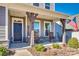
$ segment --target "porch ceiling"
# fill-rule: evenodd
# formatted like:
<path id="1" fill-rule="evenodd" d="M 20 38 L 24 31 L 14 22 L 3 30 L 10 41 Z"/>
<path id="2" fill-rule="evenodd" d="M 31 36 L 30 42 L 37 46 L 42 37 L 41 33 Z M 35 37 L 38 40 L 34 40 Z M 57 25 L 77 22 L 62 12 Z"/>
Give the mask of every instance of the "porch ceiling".
<path id="1" fill-rule="evenodd" d="M 26 13 L 25 11 L 21 11 L 12 9 L 9 9 L 9 14 L 10 16 L 14 16 L 25 17 Z M 54 18 L 50 16 L 44 15 L 40 15 L 40 13 L 37 17 L 37 18 L 49 20 L 53 20 Z"/>
<path id="2" fill-rule="evenodd" d="M 8 8 L 16 11 L 16 10 L 24 12 L 31 12 L 39 14 L 38 18 L 41 18 L 39 17 L 46 19 L 44 18 L 52 20 L 53 19 L 54 20 L 58 20 L 55 18 L 67 18 L 69 16 L 67 15 L 66 15 L 54 12 L 55 11 L 51 11 L 40 8 L 28 5 L 29 4 L 16 4 L 10 3 L 12 4 L 0 4 L 0 5 L 5 6 L 9 7 Z"/>
<path id="3" fill-rule="evenodd" d="M 25 17 L 26 13 L 22 11 L 11 9 L 9 9 L 9 14 L 10 16 L 14 16 Z"/>

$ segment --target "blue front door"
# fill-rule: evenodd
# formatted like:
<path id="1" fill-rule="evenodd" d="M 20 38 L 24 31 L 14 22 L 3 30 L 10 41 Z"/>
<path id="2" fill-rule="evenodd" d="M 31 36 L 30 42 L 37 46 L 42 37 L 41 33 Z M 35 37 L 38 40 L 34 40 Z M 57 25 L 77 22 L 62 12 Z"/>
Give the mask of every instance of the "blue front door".
<path id="1" fill-rule="evenodd" d="M 22 40 L 22 23 L 14 23 L 14 41 L 19 42 L 23 41 Z"/>

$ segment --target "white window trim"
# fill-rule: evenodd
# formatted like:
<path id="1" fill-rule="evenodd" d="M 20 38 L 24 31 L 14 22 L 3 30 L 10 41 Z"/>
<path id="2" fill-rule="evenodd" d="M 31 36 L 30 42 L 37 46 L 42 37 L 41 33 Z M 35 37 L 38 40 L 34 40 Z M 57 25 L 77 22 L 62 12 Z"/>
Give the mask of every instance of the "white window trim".
<path id="1" fill-rule="evenodd" d="M 33 22 L 39 22 L 39 38 L 41 35 L 41 24 L 40 20 L 36 20 Z"/>
<path id="2" fill-rule="evenodd" d="M 51 22 L 49 21 L 44 21 L 44 36 L 47 37 L 49 36 L 45 36 L 45 29 L 46 31 L 45 27 L 45 23 L 49 23 L 50 25 L 50 33 L 51 31 Z"/>
<path id="3" fill-rule="evenodd" d="M 14 23 L 22 23 L 22 41 L 23 43 L 24 32 L 24 28 L 23 23 L 24 25 L 23 20 L 24 19 L 13 17 L 12 18 L 12 34 L 13 40 L 12 40 L 14 43 Z M 20 20 L 22 22 L 14 22 L 14 20 Z"/>

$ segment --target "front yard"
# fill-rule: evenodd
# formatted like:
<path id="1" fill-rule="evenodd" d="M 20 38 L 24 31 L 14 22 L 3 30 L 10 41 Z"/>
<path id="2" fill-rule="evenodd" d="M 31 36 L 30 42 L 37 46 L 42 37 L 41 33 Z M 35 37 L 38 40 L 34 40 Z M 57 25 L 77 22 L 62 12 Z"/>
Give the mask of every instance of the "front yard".
<path id="1" fill-rule="evenodd" d="M 77 54 L 79 54 L 79 49 L 69 48 L 69 47 L 57 49 L 57 48 L 46 47 L 46 50 L 42 52 L 36 51 L 37 50 L 33 47 L 31 48 L 26 49 L 34 56 L 69 56 Z"/>

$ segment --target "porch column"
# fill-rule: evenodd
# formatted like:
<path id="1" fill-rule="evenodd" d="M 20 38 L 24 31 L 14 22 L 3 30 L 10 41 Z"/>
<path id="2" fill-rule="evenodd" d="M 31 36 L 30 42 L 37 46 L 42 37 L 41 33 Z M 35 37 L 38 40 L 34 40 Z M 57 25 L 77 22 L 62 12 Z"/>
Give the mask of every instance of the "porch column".
<path id="1" fill-rule="evenodd" d="M 53 18 L 52 25 L 52 31 L 55 38 L 55 22 L 56 22 Z"/>
<path id="2" fill-rule="evenodd" d="M 1 44 L 5 47 L 8 48 L 9 47 L 8 44 L 9 46 L 8 42 L 9 44 L 8 35 L 8 7 L 6 6 L 0 6 L 0 46 Z M 2 29 L 2 34 L 1 32 Z"/>
<path id="3" fill-rule="evenodd" d="M 30 13 L 31 12 L 26 12 L 27 16 L 29 19 L 31 24 L 31 28 L 30 39 L 30 46 L 33 46 L 34 44 L 34 21 L 36 18 L 38 14 Z"/>
<path id="4" fill-rule="evenodd" d="M 65 41 L 66 37 L 65 39 L 66 35 L 66 32 L 65 31 L 63 32 L 62 43 L 65 44 L 66 43 L 66 39 Z"/>
<path id="5" fill-rule="evenodd" d="M 27 37 L 27 15 L 25 15 L 25 37 Z"/>
<path id="6" fill-rule="evenodd" d="M 8 7 L 6 5 L 6 38 L 7 42 L 6 45 L 7 43 L 7 48 L 9 48 L 9 44 L 8 35 Z"/>
<path id="7" fill-rule="evenodd" d="M 62 27 L 62 33 L 63 31 L 62 38 L 62 43 L 65 44 L 66 44 L 65 35 L 66 37 L 65 26 L 65 19 L 60 19 L 61 22 L 63 26 Z"/>
<path id="8" fill-rule="evenodd" d="M 53 28 L 54 38 L 55 36 L 55 22 L 57 21 L 53 21 Z"/>

